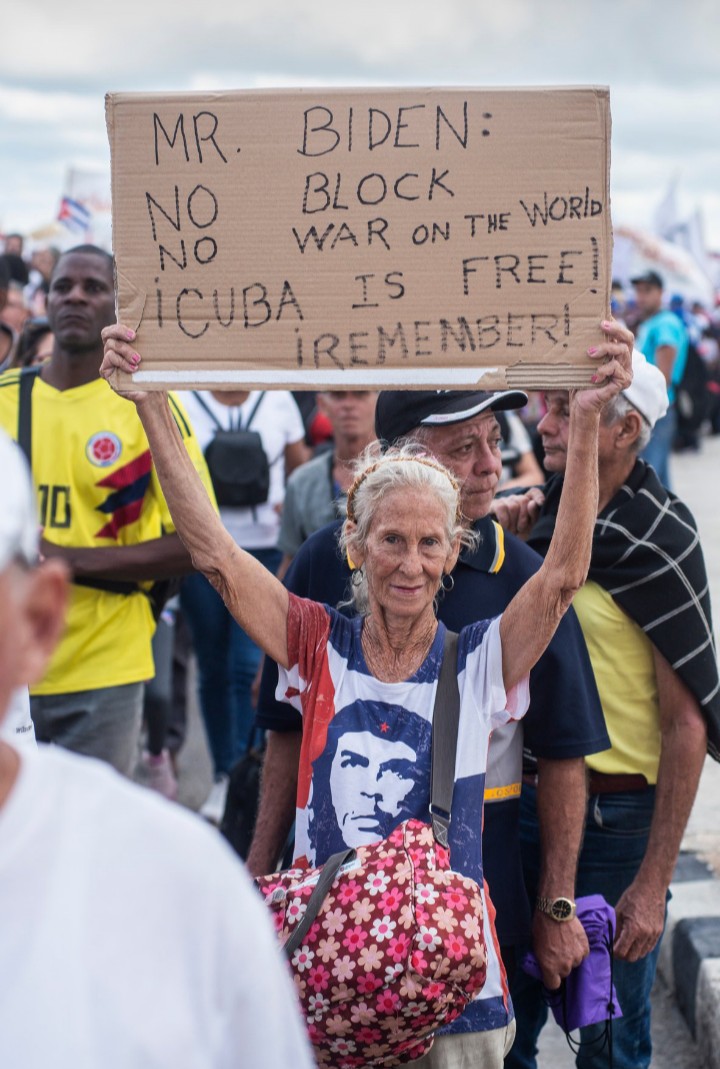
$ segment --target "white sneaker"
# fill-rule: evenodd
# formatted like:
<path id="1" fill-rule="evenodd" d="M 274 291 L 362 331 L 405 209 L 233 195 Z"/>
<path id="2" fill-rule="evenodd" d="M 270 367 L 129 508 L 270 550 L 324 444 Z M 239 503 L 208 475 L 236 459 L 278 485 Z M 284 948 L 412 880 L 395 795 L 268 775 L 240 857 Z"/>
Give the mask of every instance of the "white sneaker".
<path id="1" fill-rule="evenodd" d="M 200 816 L 210 823 L 219 827 L 224 813 L 229 782 L 229 778 L 227 774 L 220 774 L 216 779 L 205 802 L 203 804 L 199 811 Z"/>
<path id="2" fill-rule="evenodd" d="M 138 779 L 145 786 L 157 792 L 171 801 L 176 801 L 178 792 L 178 783 L 174 773 L 170 756 L 168 750 L 163 750 L 160 755 L 155 755 L 143 750 L 138 771 Z"/>

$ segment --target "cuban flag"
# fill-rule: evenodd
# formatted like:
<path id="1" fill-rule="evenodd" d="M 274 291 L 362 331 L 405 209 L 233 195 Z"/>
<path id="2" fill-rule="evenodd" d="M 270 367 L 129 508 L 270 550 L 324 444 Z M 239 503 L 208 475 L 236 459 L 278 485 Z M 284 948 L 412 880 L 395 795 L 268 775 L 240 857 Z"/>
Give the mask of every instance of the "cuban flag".
<path id="1" fill-rule="evenodd" d="M 92 217 L 91 211 L 84 205 L 78 201 L 64 195 L 61 202 L 57 220 L 70 230 L 83 233 L 89 229 Z"/>

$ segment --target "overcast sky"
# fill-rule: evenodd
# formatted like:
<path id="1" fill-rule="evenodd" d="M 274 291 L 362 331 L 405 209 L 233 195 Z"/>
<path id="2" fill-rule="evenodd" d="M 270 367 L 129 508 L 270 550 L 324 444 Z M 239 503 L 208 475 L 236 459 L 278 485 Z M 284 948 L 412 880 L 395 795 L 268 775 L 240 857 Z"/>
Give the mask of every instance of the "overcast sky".
<path id="1" fill-rule="evenodd" d="M 204 0 L 191 11 L 178 0 L 126 0 L 116 5 L 71 1 L 25 0 L 3 9 L 0 72 L 0 230 L 28 230 L 54 219 L 68 166 L 109 167 L 103 97 L 110 90 L 192 90 L 303 85 L 528 85 L 609 84 L 613 117 L 612 174 L 614 223 L 646 225 L 670 181 L 678 176 L 681 206 L 702 208 L 709 245 L 720 250 L 720 3 L 716 0 L 600 0 L 362 0 L 361 4 L 334 0 L 237 0 L 233 3 Z"/>

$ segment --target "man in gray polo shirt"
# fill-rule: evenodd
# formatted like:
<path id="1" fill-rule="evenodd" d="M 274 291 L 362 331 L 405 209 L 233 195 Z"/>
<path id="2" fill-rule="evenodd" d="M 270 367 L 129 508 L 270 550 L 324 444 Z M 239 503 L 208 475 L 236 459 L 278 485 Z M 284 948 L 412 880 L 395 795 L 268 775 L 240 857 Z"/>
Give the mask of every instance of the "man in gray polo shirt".
<path id="1" fill-rule="evenodd" d="M 299 548 L 312 532 L 344 515 L 346 493 L 353 480 L 355 462 L 364 449 L 375 439 L 374 419 L 377 394 L 369 391 L 335 391 L 318 393 L 318 408 L 328 417 L 333 429 L 333 447 L 295 470 L 287 481 L 278 545 L 284 556 L 277 575 L 282 579 Z"/>

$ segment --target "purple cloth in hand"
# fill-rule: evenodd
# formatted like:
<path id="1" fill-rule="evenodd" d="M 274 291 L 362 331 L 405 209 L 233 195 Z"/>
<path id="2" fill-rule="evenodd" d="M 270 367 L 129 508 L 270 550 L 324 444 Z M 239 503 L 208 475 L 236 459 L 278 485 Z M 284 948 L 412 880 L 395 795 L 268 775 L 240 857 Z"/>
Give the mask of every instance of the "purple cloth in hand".
<path id="1" fill-rule="evenodd" d="M 615 912 L 601 894 L 577 898 L 577 916 L 585 929 L 590 949 L 589 955 L 574 969 L 556 991 L 546 991 L 546 999 L 558 1024 L 567 1032 L 592 1024 L 596 1024 L 622 1015 L 612 980 L 612 950 L 616 923 Z M 521 963 L 524 971 L 538 980 L 542 980 L 542 973 L 536 957 L 530 951 Z"/>

